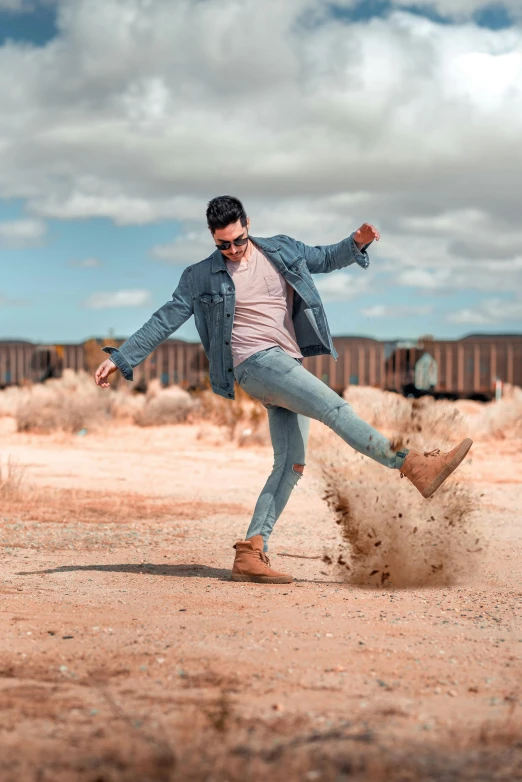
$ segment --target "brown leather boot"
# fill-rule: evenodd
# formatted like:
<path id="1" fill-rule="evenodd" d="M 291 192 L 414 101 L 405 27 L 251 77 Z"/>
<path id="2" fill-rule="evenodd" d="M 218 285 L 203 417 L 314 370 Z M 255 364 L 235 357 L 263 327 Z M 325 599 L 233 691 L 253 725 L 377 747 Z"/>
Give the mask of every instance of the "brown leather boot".
<path id="1" fill-rule="evenodd" d="M 293 576 L 286 574 L 277 572 L 271 569 L 268 556 L 263 551 L 264 543 L 261 535 L 256 535 L 250 539 L 243 541 L 239 541 L 233 546 L 236 550 L 235 560 L 233 566 L 231 578 L 233 581 L 263 583 L 272 584 L 287 584 L 293 582 Z"/>
<path id="2" fill-rule="evenodd" d="M 473 441 L 467 437 L 457 446 L 449 452 L 443 453 L 438 450 L 423 453 L 413 450 L 409 451 L 403 464 L 400 469 L 401 477 L 406 476 L 425 498 L 430 498 L 452 472 L 460 465 L 470 449 Z"/>

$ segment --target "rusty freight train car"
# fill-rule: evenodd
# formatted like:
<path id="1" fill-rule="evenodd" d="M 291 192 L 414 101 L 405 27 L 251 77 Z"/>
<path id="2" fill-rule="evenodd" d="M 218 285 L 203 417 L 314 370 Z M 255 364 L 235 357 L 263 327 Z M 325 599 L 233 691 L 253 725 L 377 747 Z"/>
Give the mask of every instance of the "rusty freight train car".
<path id="1" fill-rule="evenodd" d="M 429 393 L 438 398 L 466 398 L 482 400 L 492 399 L 498 382 L 522 386 L 522 335 L 494 335 L 476 334 L 457 340 L 435 340 L 431 337 L 423 338 L 412 344 L 398 343 L 385 361 L 385 380 L 383 388 L 414 396 Z"/>
<path id="2" fill-rule="evenodd" d="M 334 337 L 333 341 L 339 356 L 337 362 L 329 355 L 304 358 L 305 367 L 340 394 L 349 385 L 366 385 L 411 395 L 431 394 L 438 397 L 492 399 L 497 381 L 522 386 L 522 335 L 484 335 L 476 334 L 457 340 L 434 340 L 430 336 L 409 342 L 390 341 L 386 342 L 359 336 Z M 93 373 L 103 356 L 99 348 L 109 340 L 93 339 L 80 344 L 38 345 L 27 342 L 0 342 L 0 387 L 29 382 L 40 382 L 48 378 L 59 376 L 64 369 L 83 370 Z M 143 388 L 155 377 L 164 385 L 177 384 L 187 389 L 204 387 L 208 381 L 208 362 L 201 344 L 168 338 L 135 371 L 135 383 Z M 110 344 L 119 345 L 123 341 L 111 338 Z"/>
<path id="3" fill-rule="evenodd" d="M 49 378 L 60 376 L 64 368 L 70 368 L 75 370 L 84 369 L 84 344 L 60 345 L 52 345 L 34 344 L 30 342 L 13 340 L 11 341 L 0 341 L 0 388 L 12 385 L 21 385 L 32 382 L 42 382 Z"/>

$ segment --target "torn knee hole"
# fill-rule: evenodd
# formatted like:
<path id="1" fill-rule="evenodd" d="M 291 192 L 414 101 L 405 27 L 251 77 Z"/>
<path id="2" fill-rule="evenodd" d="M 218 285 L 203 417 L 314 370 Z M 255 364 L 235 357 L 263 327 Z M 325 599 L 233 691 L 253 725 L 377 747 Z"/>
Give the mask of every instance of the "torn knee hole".
<path id="1" fill-rule="evenodd" d="M 299 464 L 293 464 L 292 468 L 293 472 L 299 475 L 301 475 L 303 474 L 304 466 L 305 465 Z"/>

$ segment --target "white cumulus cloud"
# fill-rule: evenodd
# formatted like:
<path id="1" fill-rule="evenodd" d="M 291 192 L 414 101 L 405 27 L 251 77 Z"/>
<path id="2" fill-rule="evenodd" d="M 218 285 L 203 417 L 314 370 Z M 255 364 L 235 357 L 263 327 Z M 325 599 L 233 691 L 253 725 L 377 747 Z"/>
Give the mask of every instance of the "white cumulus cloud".
<path id="1" fill-rule="evenodd" d="M 21 248 L 34 245 L 40 243 L 47 231 L 46 225 L 43 221 L 36 219 L 20 219 L 18 220 L 0 222 L 0 246 L 12 248 Z"/>
<path id="2" fill-rule="evenodd" d="M 0 0 L 0 11 L 24 12 L 32 10 L 33 6 L 31 3 L 26 0 Z"/>
<path id="3" fill-rule="evenodd" d="M 519 296 L 511 299 L 491 298 L 483 300 L 475 308 L 465 308 L 449 315 L 447 318 L 447 322 L 466 324 L 488 324 L 497 325 L 502 323 L 505 319 L 516 320 L 522 324 L 522 298 Z"/>
<path id="4" fill-rule="evenodd" d="M 390 305 L 377 304 L 362 310 L 363 314 L 367 317 L 374 318 L 390 318 L 423 316 L 432 313 L 434 308 L 430 305 Z"/>
<path id="5" fill-rule="evenodd" d="M 139 289 L 133 290 L 121 290 L 113 292 L 104 291 L 92 293 L 84 302 L 83 306 L 87 308 L 94 309 L 124 308 L 141 307 L 150 306 L 152 301 L 151 295 L 149 290 Z"/>

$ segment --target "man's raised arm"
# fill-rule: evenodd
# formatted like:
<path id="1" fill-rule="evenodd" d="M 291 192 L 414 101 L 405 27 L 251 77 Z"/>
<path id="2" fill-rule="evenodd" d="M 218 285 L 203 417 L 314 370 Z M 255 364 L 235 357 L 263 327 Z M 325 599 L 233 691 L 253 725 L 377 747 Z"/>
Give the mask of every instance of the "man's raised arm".
<path id="1" fill-rule="evenodd" d="M 365 223 L 347 238 L 336 244 L 320 246 L 310 246 L 296 240 L 292 240 L 300 254 L 304 257 L 311 273 L 326 273 L 343 268 L 354 263 L 366 269 L 370 262 L 366 249 L 374 239 L 378 241 L 380 237 L 379 231 L 372 225 Z"/>
<path id="2" fill-rule="evenodd" d="M 192 296 L 189 279 L 188 269 L 185 269 L 171 299 L 156 311 L 147 322 L 118 348 L 107 346 L 101 349 L 110 354 L 110 358 L 103 362 L 96 371 L 95 376 L 96 383 L 103 387 L 108 387 L 107 377 L 118 369 L 126 380 L 133 380 L 133 368 L 139 364 L 168 337 L 183 325 L 193 313 Z"/>

